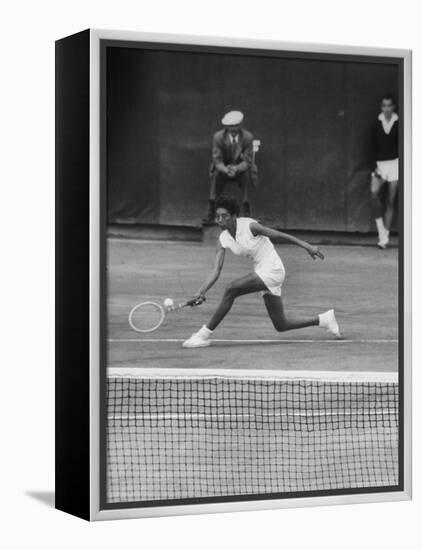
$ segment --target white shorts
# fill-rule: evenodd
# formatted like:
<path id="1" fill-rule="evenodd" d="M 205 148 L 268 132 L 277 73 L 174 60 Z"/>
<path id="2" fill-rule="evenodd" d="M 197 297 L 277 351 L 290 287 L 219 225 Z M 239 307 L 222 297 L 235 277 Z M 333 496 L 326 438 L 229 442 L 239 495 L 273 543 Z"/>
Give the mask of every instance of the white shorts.
<path id="1" fill-rule="evenodd" d="M 393 159 L 395 160 L 377 161 L 377 167 L 374 173 L 384 180 L 388 182 L 394 181 L 398 181 L 399 177 L 399 163 L 398 159 Z"/>
<path id="2" fill-rule="evenodd" d="M 255 273 L 261 278 L 268 290 L 265 291 L 261 294 L 271 294 L 277 296 L 281 296 L 282 285 L 284 281 L 286 273 L 283 265 L 282 264 L 279 266 L 275 266 L 269 265 L 259 266 L 255 269 Z"/>

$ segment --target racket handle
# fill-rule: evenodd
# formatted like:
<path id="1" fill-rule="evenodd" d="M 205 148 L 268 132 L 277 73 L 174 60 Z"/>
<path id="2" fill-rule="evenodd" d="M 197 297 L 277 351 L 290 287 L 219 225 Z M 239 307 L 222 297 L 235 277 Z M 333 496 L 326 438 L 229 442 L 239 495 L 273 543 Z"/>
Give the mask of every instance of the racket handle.
<path id="1" fill-rule="evenodd" d="M 186 302 L 186 306 L 194 307 L 200 305 L 204 302 L 206 301 L 206 300 L 205 296 L 201 295 L 200 295 Z"/>

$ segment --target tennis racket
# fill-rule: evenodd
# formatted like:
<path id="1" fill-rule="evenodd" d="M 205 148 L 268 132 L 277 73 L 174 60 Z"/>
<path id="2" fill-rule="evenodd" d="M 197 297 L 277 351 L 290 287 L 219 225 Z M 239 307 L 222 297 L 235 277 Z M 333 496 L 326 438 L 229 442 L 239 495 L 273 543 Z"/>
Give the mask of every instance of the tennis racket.
<path id="1" fill-rule="evenodd" d="M 141 302 L 133 307 L 130 312 L 128 320 L 131 327 L 134 331 L 142 333 L 148 333 L 157 330 L 162 324 L 167 314 L 188 307 L 193 307 L 202 304 L 205 300 L 205 296 L 199 296 L 182 303 L 168 308 L 156 302 L 150 301 Z"/>

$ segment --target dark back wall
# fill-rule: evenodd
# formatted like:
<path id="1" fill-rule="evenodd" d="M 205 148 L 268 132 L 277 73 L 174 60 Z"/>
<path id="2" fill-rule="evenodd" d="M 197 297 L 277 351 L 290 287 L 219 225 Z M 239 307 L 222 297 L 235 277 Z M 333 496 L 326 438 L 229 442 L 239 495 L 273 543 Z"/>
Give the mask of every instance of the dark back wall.
<path id="1" fill-rule="evenodd" d="M 259 191 L 253 197 L 253 215 L 282 228 L 349 231 L 367 231 L 373 228 L 370 211 L 369 182 L 372 163 L 369 144 L 371 127 L 378 116 L 380 96 L 386 92 L 398 93 L 398 70 L 395 65 L 367 63 L 268 58 L 247 56 L 109 48 L 107 65 L 108 93 L 107 111 L 108 181 L 108 218 L 110 223 L 156 223 L 174 225 L 198 225 L 207 208 L 212 134 L 219 129 L 222 116 L 227 110 L 238 109 L 245 113 L 244 125 L 262 142 L 257 158 L 260 183 Z"/>

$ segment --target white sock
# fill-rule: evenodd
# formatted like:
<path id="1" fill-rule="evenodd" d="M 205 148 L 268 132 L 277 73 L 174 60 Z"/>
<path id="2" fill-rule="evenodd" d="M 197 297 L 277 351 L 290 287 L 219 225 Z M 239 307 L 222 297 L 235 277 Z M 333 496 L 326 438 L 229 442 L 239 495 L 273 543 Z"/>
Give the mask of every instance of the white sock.
<path id="1" fill-rule="evenodd" d="M 325 313 L 323 313 L 318 315 L 319 321 L 319 326 L 322 327 L 327 328 L 327 324 L 325 318 L 326 317 Z"/>
<path id="2" fill-rule="evenodd" d="M 381 236 L 386 231 L 383 220 L 382 218 L 376 218 L 375 220 L 378 232 L 379 235 Z"/>
<path id="3" fill-rule="evenodd" d="M 209 329 L 205 326 L 205 325 L 201 327 L 201 328 L 198 332 L 202 337 L 207 338 L 213 333 L 213 331 Z"/>

